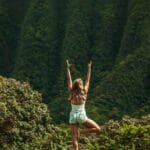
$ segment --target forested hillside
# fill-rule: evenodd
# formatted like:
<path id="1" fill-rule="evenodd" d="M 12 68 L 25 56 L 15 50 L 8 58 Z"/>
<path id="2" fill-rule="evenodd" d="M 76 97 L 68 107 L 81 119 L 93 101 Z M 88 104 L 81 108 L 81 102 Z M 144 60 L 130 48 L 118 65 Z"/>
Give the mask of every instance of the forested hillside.
<path id="1" fill-rule="evenodd" d="M 21 81 L 26 81 L 36 90 L 42 93 L 43 100 L 48 107 L 54 122 L 59 123 L 68 122 L 68 115 L 70 108 L 67 98 L 68 98 L 66 84 L 65 60 L 68 58 L 71 64 L 72 78 L 82 77 L 85 80 L 87 68 L 87 63 L 91 60 L 93 61 L 91 83 L 87 103 L 87 111 L 90 117 L 94 117 L 97 122 L 102 123 L 110 119 L 120 119 L 124 115 L 138 116 L 145 115 L 150 113 L 149 77 L 150 71 L 150 52 L 150 1 L 146 0 L 76 0 L 26 0 L 21 1 L 17 0 L 11 2 L 7 0 L 0 0 L 0 74 L 8 77 L 12 77 Z"/>
<path id="2" fill-rule="evenodd" d="M 19 41 L 20 32 L 22 23 L 28 7 L 29 5 L 30 0 L 23 1 L 17 0 L 13 1 L 5 0 L 1 0 L 0 3 L 0 74 L 6 76 L 10 76 L 14 68 L 15 61 L 16 57 L 16 51 L 18 47 Z"/>

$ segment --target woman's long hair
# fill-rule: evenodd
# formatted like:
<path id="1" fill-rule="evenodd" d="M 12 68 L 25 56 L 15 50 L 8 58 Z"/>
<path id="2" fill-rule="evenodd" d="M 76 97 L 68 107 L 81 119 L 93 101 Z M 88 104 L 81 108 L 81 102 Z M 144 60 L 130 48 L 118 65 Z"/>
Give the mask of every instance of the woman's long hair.
<path id="1" fill-rule="evenodd" d="M 83 89 L 83 85 L 81 88 L 80 84 L 84 85 L 83 84 L 83 83 L 82 79 L 78 78 L 79 79 L 74 80 L 70 94 L 69 98 L 70 102 L 72 100 L 78 101 L 82 99 L 82 100 L 86 100 L 86 93 L 84 87 Z"/>

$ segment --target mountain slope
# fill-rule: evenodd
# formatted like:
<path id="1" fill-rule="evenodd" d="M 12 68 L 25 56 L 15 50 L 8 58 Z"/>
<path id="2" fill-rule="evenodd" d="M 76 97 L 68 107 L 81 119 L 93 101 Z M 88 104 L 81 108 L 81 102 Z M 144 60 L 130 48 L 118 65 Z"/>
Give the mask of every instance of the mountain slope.
<path id="1" fill-rule="evenodd" d="M 21 1 L 17 0 L 13 1 L 13 2 L 6 0 L 1 0 L 0 3 L 0 43 L 0 73 L 1 75 L 10 76 L 14 68 L 16 56 L 16 51 L 19 41 L 19 36 L 22 23 L 28 7 L 30 0 Z"/>
<path id="2" fill-rule="evenodd" d="M 94 117 L 96 121 L 103 122 L 111 118 L 115 119 L 120 118 L 123 114 L 128 114 L 136 116 L 149 113 L 149 84 L 149 73 L 150 25 L 150 5 L 148 0 L 130 0 L 132 1 L 124 0 L 75 0 L 47 0 L 43 2 L 42 0 L 33 0 L 28 8 L 27 1 L 26 6 L 22 5 L 23 12 L 27 11 L 23 24 L 20 24 L 23 13 L 17 14 L 18 10 L 14 12 L 18 21 L 20 17 L 20 22 L 16 23 L 21 29 L 21 33 L 19 28 L 14 30 L 13 21 L 9 20 L 9 15 L 7 10 L 14 11 L 14 5 L 9 2 L 10 5 L 0 5 L 1 9 L 0 13 L 2 14 L 0 20 L 2 23 L 0 26 L 1 41 L 0 46 L 0 73 L 4 75 L 8 75 L 24 81 L 30 82 L 33 88 L 41 92 L 45 103 L 47 103 L 51 111 L 51 114 L 55 122 L 68 122 L 68 116 L 70 108 L 67 98 L 68 94 L 67 89 L 65 65 L 65 60 L 68 59 L 72 65 L 71 70 L 73 80 L 78 77 L 85 79 L 87 69 L 86 65 L 91 60 L 93 61 L 91 82 L 87 105 L 87 110 L 90 117 Z M 5 24 L 11 25 L 5 28 Z M 7 1 L 3 0 L 0 4 Z M 15 1 L 16 5 L 20 2 Z"/>

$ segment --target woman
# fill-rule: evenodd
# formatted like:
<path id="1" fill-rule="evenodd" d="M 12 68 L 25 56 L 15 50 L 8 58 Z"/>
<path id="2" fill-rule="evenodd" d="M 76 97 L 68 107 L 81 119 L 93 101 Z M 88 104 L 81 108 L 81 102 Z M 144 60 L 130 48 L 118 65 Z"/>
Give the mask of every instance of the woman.
<path id="1" fill-rule="evenodd" d="M 100 133 L 101 129 L 98 124 L 97 124 L 92 120 L 87 117 L 85 110 L 85 104 L 89 87 L 90 80 L 91 74 L 91 67 L 92 63 L 91 61 L 88 65 L 88 70 L 86 80 L 84 86 L 82 79 L 79 78 L 73 81 L 73 84 L 72 81 L 70 71 L 70 65 L 68 61 L 69 60 L 66 60 L 67 70 L 67 81 L 69 93 L 69 100 L 71 104 L 72 108 L 71 112 L 70 113 L 69 124 L 70 122 L 72 134 L 72 138 L 74 150 L 78 150 L 78 146 L 79 136 L 83 134 L 95 132 L 93 133 Z M 84 129 L 79 132 L 78 124 L 82 124 L 87 128 L 85 129 Z"/>

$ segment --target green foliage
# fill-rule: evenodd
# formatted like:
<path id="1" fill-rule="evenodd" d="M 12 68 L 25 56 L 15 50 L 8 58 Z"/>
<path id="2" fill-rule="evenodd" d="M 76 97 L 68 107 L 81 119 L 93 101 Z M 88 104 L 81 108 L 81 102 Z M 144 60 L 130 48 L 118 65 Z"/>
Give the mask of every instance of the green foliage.
<path id="1" fill-rule="evenodd" d="M 15 49 L 17 40 L 16 39 L 16 28 L 17 28 L 16 24 L 12 21 L 12 17 L 10 15 L 8 11 L 8 7 L 6 3 L 6 1 L 1 1 L 0 4 L 0 42 L 1 40 L 0 45 L 0 74 L 7 75 L 11 72 L 13 67 L 12 64 L 14 61 L 13 57 L 15 54 Z M 11 52 L 10 50 L 11 48 Z M 6 67 L 7 65 L 7 69 Z"/>
<path id="2" fill-rule="evenodd" d="M 89 60 L 93 60 L 92 75 L 87 106 L 88 117 L 94 117 L 96 121 L 103 122 L 111 118 L 115 119 L 119 119 L 125 114 L 129 114 L 133 116 L 148 114 L 150 109 L 149 106 L 149 64 L 150 26 L 150 14 L 149 16 L 150 5 L 148 0 L 99 0 L 48 0 L 44 1 L 40 0 L 32 0 L 22 1 L 16 0 L 12 2 L 7 0 L 1 0 L 0 5 L 0 74 L 5 75 L 11 75 L 19 80 L 28 81 L 33 88 L 41 92 L 44 100 L 47 103 L 55 122 L 68 122 L 68 116 L 70 109 L 67 99 L 67 95 L 65 63 L 65 59 L 69 59 L 72 65 L 72 78 L 82 77 L 85 81 L 86 69 L 86 65 Z M 14 67 L 14 61 L 16 62 Z"/>
<path id="3" fill-rule="evenodd" d="M 61 40 L 63 36 L 63 24 L 61 20 L 59 20 L 61 16 L 65 16 L 60 13 L 64 13 L 63 12 L 60 7 L 65 7 L 65 4 L 61 5 L 55 5 L 59 3 L 58 2 L 53 0 L 49 1 L 33 0 L 26 16 L 22 28 L 20 46 L 17 52 L 16 66 L 13 72 L 13 76 L 18 79 L 23 80 L 30 82 L 35 89 L 37 89 L 43 93 L 44 100 L 48 101 L 49 97 L 52 97 L 53 91 L 53 86 L 55 86 L 60 70 L 60 55 L 59 57 L 61 50 Z"/>
<path id="4" fill-rule="evenodd" d="M 76 75 L 81 75 L 81 69 L 83 73 L 84 72 L 84 68 L 81 68 L 86 64 L 87 60 L 87 52 L 88 52 L 90 47 L 89 44 L 88 34 L 90 24 L 89 19 L 90 16 L 88 16 L 90 13 L 91 9 L 90 7 L 92 2 L 83 0 L 72 0 L 74 1 L 69 1 L 69 6 L 68 14 L 69 14 L 66 25 L 66 31 L 63 44 L 63 49 L 64 47 L 63 54 L 63 58 L 68 58 L 73 64 L 77 64 L 76 67 Z M 79 74 L 78 72 L 79 70 Z"/>
<path id="5" fill-rule="evenodd" d="M 135 54 L 131 55 L 130 55 L 123 61 L 115 67 L 112 73 L 107 76 L 99 86 L 95 89 L 96 95 L 95 97 L 100 109 L 99 108 L 99 113 L 102 114 L 106 114 L 107 118 L 115 118 L 113 119 L 119 118 L 124 114 L 137 115 L 148 114 L 150 113 L 149 104 L 149 89 L 147 84 L 149 83 L 148 79 L 149 69 L 148 71 L 149 65 L 149 54 L 142 49 L 139 49 Z"/>
<path id="6" fill-rule="evenodd" d="M 71 74 L 72 72 L 72 80 L 73 80 L 78 77 L 82 77 L 83 79 L 85 78 L 86 68 L 86 64 L 88 59 L 87 54 L 90 48 L 90 42 L 89 37 L 90 33 L 90 17 L 92 9 L 91 7 L 93 3 L 92 1 L 82 0 L 73 0 L 68 2 L 68 13 L 65 26 L 65 33 L 63 41 L 63 50 L 61 54 L 61 58 L 62 62 L 60 70 L 61 70 L 60 75 L 58 79 L 57 85 L 55 86 L 56 90 L 54 98 L 56 100 L 50 102 L 49 105 L 55 107 L 52 107 L 53 115 L 55 121 L 60 121 L 57 119 L 62 118 L 63 121 L 67 121 L 68 123 L 68 119 L 66 119 L 66 117 L 69 112 L 69 107 L 67 104 L 67 92 L 66 84 L 67 86 L 66 80 L 65 59 L 69 59 L 72 65 Z"/>
<path id="7" fill-rule="evenodd" d="M 7 79 L 0 76 L 0 100 L 1 98 L 0 105 L 0 143 L 1 149 L 5 150 L 12 149 L 48 149 L 62 149 L 65 145 L 64 138 L 66 134 L 59 128 L 54 126 L 49 115 L 49 112 L 46 105 L 42 102 L 41 94 L 36 91 L 32 90 L 29 84 L 25 83 L 20 83 L 20 82 L 13 79 Z"/>
<path id="8" fill-rule="evenodd" d="M 21 22 L 22 22 L 26 11 L 27 5 L 29 2 L 29 0 L 21 1 L 16 1 L 18 0 L 12 2 L 8 0 L 1 0 L 0 3 L 0 43 L 0 73 L 1 75 L 10 76 L 11 72 L 13 71 L 16 57 L 16 50 L 19 38 L 19 34 L 21 26 Z M 15 5 L 15 7 L 12 6 Z M 21 10 L 20 8 L 21 6 Z M 18 15 L 19 14 L 21 15 Z"/>
<path id="9" fill-rule="evenodd" d="M 8 0 L 0 0 L 0 74 L 7 76 L 11 75 L 19 80 L 29 82 L 33 88 L 41 92 L 44 100 L 47 104 L 53 118 L 56 123 L 68 122 L 68 118 L 70 109 L 67 99 L 67 88 L 65 68 L 65 59 L 69 59 L 72 65 L 71 71 L 73 78 L 81 77 L 85 80 L 86 70 L 86 65 L 90 59 L 93 61 L 91 82 L 87 106 L 87 113 L 89 117 L 100 123 L 106 122 L 110 119 L 121 119 L 123 115 L 139 116 L 150 114 L 150 100 L 149 81 L 150 55 L 149 51 L 150 47 L 150 1 L 146 0 L 73 0 L 48 0 L 44 1 L 40 0 L 16 0 L 12 1 Z M 28 83 L 21 83 L 13 79 L 0 78 L 0 145 L 2 149 L 60 149 L 68 149 L 72 147 L 70 145 L 71 133 L 69 129 L 64 132 L 59 128 L 53 125 L 46 105 L 42 103 L 41 94 L 32 90 Z M 125 150 L 134 149 L 139 150 L 143 149 L 148 150 L 150 146 L 149 144 L 150 138 L 149 136 L 150 128 L 148 124 L 149 116 L 140 119 L 126 118 L 119 122 L 115 121 L 110 121 L 104 125 L 105 132 L 98 137 L 92 136 L 88 139 L 87 137 L 82 139 L 80 145 L 82 149 L 97 150 L 101 149 L 104 150 Z M 64 131 L 66 126 L 61 127 Z"/>
<path id="10" fill-rule="evenodd" d="M 80 139 L 80 148 L 84 150 L 84 149 L 93 150 L 140 150 L 144 149 L 145 150 L 149 150 L 150 146 L 150 126 L 149 124 L 150 118 L 149 114 L 148 116 L 144 116 L 141 118 L 132 118 L 128 116 L 124 116 L 120 122 L 112 120 L 110 120 L 103 125 L 102 128 L 102 132 L 98 135 L 99 134 L 93 135 L 89 135 L 87 139 L 87 136 L 81 136 Z M 71 150 L 71 149 L 72 148 L 68 149 Z"/>
<path id="11" fill-rule="evenodd" d="M 118 58 L 116 59 L 120 60 L 124 57 L 131 53 L 132 53 L 137 49 L 142 46 L 147 46 L 145 45 L 150 44 L 149 42 L 150 34 L 150 30 L 149 23 L 150 17 L 149 13 L 150 9 L 150 2 L 145 0 L 141 2 L 140 0 L 133 0 L 129 2 L 128 12 L 128 16 L 127 23 L 125 27 L 124 36 L 123 34 L 121 45 L 119 51 Z M 146 47 L 145 51 L 147 49 Z"/>
<path id="12" fill-rule="evenodd" d="M 96 16 L 96 18 L 94 21 L 94 26 L 93 26 L 95 29 L 93 34 L 94 40 L 91 52 L 91 59 L 92 59 L 94 63 L 93 68 L 93 84 L 96 82 L 100 83 L 100 82 L 111 70 L 115 62 L 116 56 L 118 54 L 118 50 L 120 46 L 121 40 L 123 34 L 125 23 L 126 23 L 127 11 L 128 2 L 125 0 L 122 1 L 116 0 L 103 4 L 103 2 L 97 1 L 95 3 L 95 12 L 94 16 Z"/>
<path id="13" fill-rule="evenodd" d="M 48 77 L 47 73 L 48 67 L 48 58 L 47 58 L 49 46 L 48 39 L 49 41 L 49 32 L 47 20 L 48 20 L 48 14 L 47 16 L 48 10 L 48 1 L 43 2 L 39 0 L 35 1 L 32 2 L 24 21 L 21 34 L 21 40 L 20 47 L 17 51 L 17 57 L 15 70 L 13 72 L 14 76 L 18 79 L 25 80 L 31 83 L 36 89 L 40 90 L 44 93 L 45 89 L 41 88 L 44 86 L 47 87 L 47 83 Z"/>

